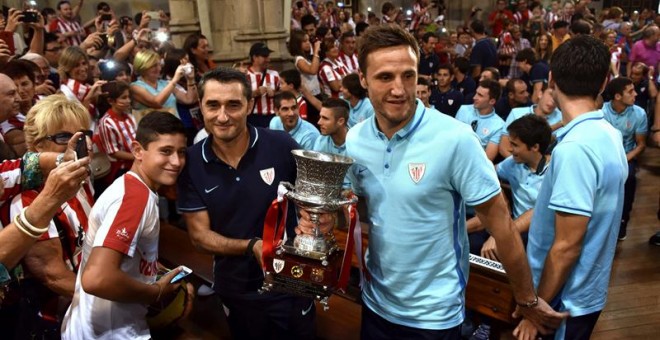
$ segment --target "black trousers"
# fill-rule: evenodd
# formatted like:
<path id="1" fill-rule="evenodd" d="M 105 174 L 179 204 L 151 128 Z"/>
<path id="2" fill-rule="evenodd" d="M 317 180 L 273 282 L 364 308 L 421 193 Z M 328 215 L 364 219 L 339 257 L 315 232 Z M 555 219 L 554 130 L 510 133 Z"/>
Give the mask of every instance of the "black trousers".
<path id="1" fill-rule="evenodd" d="M 564 333 L 562 339 L 579 340 L 589 340 L 590 338 L 596 323 L 600 315 L 601 311 L 581 316 L 575 317 L 569 317 L 566 322 L 566 328 Z M 541 337 L 545 340 L 550 340 L 555 339 L 556 334 L 552 334 Z"/>

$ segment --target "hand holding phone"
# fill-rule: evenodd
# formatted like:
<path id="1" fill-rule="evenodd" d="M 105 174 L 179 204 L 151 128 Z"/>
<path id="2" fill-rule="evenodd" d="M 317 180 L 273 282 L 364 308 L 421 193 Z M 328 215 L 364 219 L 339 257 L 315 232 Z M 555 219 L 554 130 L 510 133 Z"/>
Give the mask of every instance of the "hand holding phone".
<path id="1" fill-rule="evenodd" d="M 180 281 L 184 278 L 192 273 L 192 270 L 189 268 L 185 266 L 182 265 L 178 268 L 181 268 L 181 271 L 169 282 L 172 283 L 176 283 Z M 172 272 L 171 270 L 168 274 Z"/>

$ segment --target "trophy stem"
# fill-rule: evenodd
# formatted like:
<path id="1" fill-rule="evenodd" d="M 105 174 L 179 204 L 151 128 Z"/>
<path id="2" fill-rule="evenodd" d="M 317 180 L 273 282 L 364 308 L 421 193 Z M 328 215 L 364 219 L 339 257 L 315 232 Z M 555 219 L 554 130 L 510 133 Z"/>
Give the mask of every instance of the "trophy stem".
<path id="1" fill-rule="evenodd" d="M 320 223 L 320 215 L 317 213 L 310 213 L 310 220 L 314 225 L 314 234 L 315 238 L 319 238 L 321 237 L 321 233 L 319 225 Z"/>

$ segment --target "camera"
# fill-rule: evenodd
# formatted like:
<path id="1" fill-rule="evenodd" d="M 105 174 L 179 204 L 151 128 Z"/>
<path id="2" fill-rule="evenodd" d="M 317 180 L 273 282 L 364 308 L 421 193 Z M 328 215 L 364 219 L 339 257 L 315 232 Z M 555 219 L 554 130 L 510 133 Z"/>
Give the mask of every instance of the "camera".
<path id="1" fill-rule="evenodd" d="M 21 13 L 23 16 L 21 20 L 19 21 L 26 23 L 36 23 L 38 20 L 38 16 L 37 12 L 31 11 L 22 11 Z"/>
<path id="2" fill-rule="evenodd" d="M 101 20 L 104 21 L 111 21 L 112 19 L 112 15 L 110 14 L 102 14 L 101 16 Z"/>
<path id="3" fill-rule="evenodd" d="M 108 46 L 108 37 L 107 33 L 102 33 L 101 35 L 100 33 L 101 40 L 102 38 L 102 43 L 101 47 L 105 47 Z"/>
<path id="4" fill-rule="evenodd" d="M 191 75 L 193 71 L 193 65 L 189 63 L 183 66 L 184 70 L 184 74 L 187 76 Z"/>

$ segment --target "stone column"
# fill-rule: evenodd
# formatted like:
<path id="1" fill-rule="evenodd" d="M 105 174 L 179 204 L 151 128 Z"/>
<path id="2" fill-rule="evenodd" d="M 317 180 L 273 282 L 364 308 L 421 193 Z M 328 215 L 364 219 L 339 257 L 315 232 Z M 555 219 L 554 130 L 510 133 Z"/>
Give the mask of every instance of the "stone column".
<path id="1" fill-rule="evenodd" d="M 169 7 L 171 18 L 170 25 L 171 41 L 178 47 L 182 48 L 185 40 L 189 34 L 201 31 L 203 34 L 207 35 L 211 32 L 209 27 L 205 27 L 204 23 L 208 25 L 208 21 L 204 21 L 205 17 L 199 15 L 199 13 L 209 13 L 198 11 L 198 1 L 192 0 L 169 0 Z"/>

